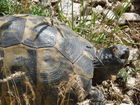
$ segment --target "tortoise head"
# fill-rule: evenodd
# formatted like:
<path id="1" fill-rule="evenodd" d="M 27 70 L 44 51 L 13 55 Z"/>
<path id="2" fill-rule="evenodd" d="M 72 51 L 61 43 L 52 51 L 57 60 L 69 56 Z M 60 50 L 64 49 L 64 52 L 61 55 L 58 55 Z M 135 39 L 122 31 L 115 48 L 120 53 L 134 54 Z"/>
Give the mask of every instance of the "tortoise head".
<path id="1" fill-rule="evenodd" d="M 123 45 L 115 45 L 113 46 L 108 48 L 104 48 L 98 51 L 97 50 L 96 58 L 98 58 L 94 61 L 93 62 L 94 67 L 95 69 L 94 71 L 93 84 L 97 83 L 101 83 L 102 81 L 107 79 L 112 75 L 116 75 L 119 71 L 120 69 L 124 67 L 128 59 L 129 55 L 129 50 L 127 46 Z"/>

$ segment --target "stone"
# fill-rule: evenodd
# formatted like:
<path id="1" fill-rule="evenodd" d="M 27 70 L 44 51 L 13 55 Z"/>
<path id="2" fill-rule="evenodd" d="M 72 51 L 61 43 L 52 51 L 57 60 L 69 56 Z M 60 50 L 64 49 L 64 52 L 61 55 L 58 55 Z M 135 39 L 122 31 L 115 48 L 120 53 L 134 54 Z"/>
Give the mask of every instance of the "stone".
<path id="1" fill-rule="evenodd" d="M 79 16 L 80 16 L 80 8 L 81 4 L 79 3 L 74 3 L 73 1 L 73 12 L 72 10 L 72 1 L 70 0 L 61 0 L 60 4 L 59 2 L 59 7 L 62 12 L 63 12 L 64 16 L 69 17 L 67 18 L 72 18 L 72 11 L 74 16 L 74 17 Z"/>
<path id="2" fill-rule="evenodd" d="M 136 13 L 125 13 L 120 17 L 128 21 L 140 21 L 140 15 Z"/>
<path id="3" fill-rule="evenodd" d="M 131 49 L 130 50 L 130 54 L 128 60 L 137 60 L 139 55 L 138 54 L 139 50 L 137 48 L 133 48 Z"/>
<path id="4" fill-rule="evenodd" d="M 117 21 L 118 24 L 121 25 L 125 25 L 126 24 L 126 20 L 124 18 L 120 17 Z"/>
<path id="5" fill-rule="evenodd" d="M 92 11 L 97 14 L 101 14 L 102 13 L 104 9 L 102 8 L 103 7 L 99 5 L 94 8 L 93 6 Z"/>
<path id="6" fill-rule="evenodd" d="M 30 0 L 33 2 L 37 2 L 38 4 L 39 0 Z"/>
<path id="7" fill-rule="evenodd" d="M 40 1 L 42 5 L 43 4 L 45 6 L 50 6 L 53 2 L 53 4 L 56 3 L 60 2 L 60 0 L 31 0 L 35 2 L 36 2 Z"/>
<path id="8" fill-rule="evenodd" d="M 78 103 L 78 105 L 90 105 L 90 100 L 85 100 L 83 101 Z"/>
<path id="9" fill-rule="evenodd" d="M 136 84 L 136 79 L 134 77 L 131 77 L 127 78 L 126 86 L 129 88 L 133 88 Z"/>
<path id="10" fill-rule="evenodd" d="M 134 105 L 132 104 L 122 103 L 119 105 Z"/>
<path id="11" fill-rule="evenodd" d="M 128 91 L 127 90 L 127 95 L 131 97 L 134 95 L 135 91 L 131 89 Z"/>

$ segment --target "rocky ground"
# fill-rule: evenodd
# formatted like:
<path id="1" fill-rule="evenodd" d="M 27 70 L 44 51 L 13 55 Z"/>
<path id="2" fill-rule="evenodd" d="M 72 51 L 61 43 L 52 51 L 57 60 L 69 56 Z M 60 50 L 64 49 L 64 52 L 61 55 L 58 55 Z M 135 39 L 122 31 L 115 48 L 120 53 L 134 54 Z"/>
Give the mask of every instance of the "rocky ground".
<path id="1" fill-rule="evenodd" d="M 108 23 L 105 22 L 111 22 L 112 26 L 115 25 L 122 27 L 120 26 L 126 26 L 125 28 L 119 29 L 118 28 L 119 31 L 113 34 L 115 39 L 121 41 L 129 46 L 130 50 L 130 55 L 128 63 L 125 68 L 124 67 L 118 75 L 119 76 L 114 76 L 109 80 L 105 81 L 100 85 L 96 87 L 100 88 L 103 91 L 107 100 L 106 105 L 140 105 L 140 5 L 140 1 L 136 0 L 132 2 L 128 0 L 98 0 L 86 0 L 82 2 L 80 1 L 82 0 L 73 0 L 74 2 L 70 0 L 39 0 L 46 6 L 50 6 L 50 8 L 55 12 L 52 12 L 52 16 L 56 16 L 60 14 L 56 12 L 56 7 L 57 5 L 60 11 L 64 14 L 65 20 L 75 21 L 77 22 L 73 23 L 74 25 L 78 24 L 78 20 L 82 15 L 82 17 L 86 16 L 86 24 L 90 24 L 90 22 L 92 18 L 91 16 L 92 12 L 93 12 L 99 16 L 101 17 L 95 21 L 95 27 L 93 28 L 95 33 L 102 30 L 108 32 L 106 33 L 111 33 L 113 28 L 112 29 L 111 24 L 108 29 Z M 86 102 L 81 103 L 81 105 L 87 105 L 88 101 L 84 101 Z M 101 22 L 101 21 L 104 17 L 105 23 Z M 40 2 L 37 0 L 33 0 L 33 2 Z M 98 44 L 97 47 L 99 46 Z"/>
<path id="2" fill-rule="evenodd" d="M 119 72 L 117 76 L 112 76 L 112 78 L 103 82 L 102 84 L 97 86 L 97 87 L 101 89 L 105 95 L 105 97 L 107 100 L 106 105 L 140 105 L 140 0 L 133 0 L 133 2 L 130 1 L 132 0 L 72 0 L 59 0 L 31 0 L 34 4 L 41 2 L 45 7 L 50 9 L 51 11 L 51 17 L 56 18 L 57 18 L 62 21 L 69 25 L 75 31 L 80 35 L 95 44 L 96 43 L 97 48 L 99 48 L 103 46 L 107 46 L 116 43 L 121 43 L 128 45 L 130 50 L 130 56 L 128 62 L 124 68 Z M 88 100 L 84 101 L 78 105 L 90 105 L 88 104 Z M 89 36 L 89 34 L 96 35 L 100 36 L 99 37 L 93 38 Z M 29 0 L 24 0 L 27 1 Z"/>

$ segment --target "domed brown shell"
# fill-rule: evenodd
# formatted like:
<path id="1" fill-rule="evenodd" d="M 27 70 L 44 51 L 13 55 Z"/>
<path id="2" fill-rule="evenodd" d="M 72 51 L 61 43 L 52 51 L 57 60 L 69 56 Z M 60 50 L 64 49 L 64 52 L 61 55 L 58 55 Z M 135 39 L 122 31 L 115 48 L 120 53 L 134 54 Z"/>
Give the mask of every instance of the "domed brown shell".
<path id="1" fill-rule="evenodd" d="M 86 80 L 86 79 L 90 81 L 93 76 L 93 69 L 94 69 L 92 61 L 93 60 L 95 50 L 91 44 L 86 40 L 82 38 L 72 31 L 72 30 L 62 23 L 56 20 L 53 20 L 54 24 L 51 24 L 51 22 L 49 18 L 44 18 L 46 17 L 25 14 L 21 15 L 5 16 L 0 18 L 0 70 L 10 74 L 10 73 L 14 73 L 17 71 L 21 71 L 26 72 L 26 73 L 35 83 L 39 82 L 44 83 L 56 83 L 66 78 L 67 75 L 74 72 L 79 75 Z M 89 83 L 84 83 L 87 84 Z"/>

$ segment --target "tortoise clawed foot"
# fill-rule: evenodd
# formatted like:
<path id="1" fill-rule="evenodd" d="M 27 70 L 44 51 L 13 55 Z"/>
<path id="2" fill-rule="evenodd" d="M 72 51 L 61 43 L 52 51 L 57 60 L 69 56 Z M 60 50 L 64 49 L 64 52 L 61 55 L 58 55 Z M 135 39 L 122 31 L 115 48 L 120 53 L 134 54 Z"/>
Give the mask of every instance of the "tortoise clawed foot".
<path id="1" fill-rule="evenodd" d="M 105 105 L 105 99 L 103 94 L 100 90 L 95 87 L 92 87 L 89 93 L 88 99 L 89 97 L 90 101 L 90 105 Z"/>

